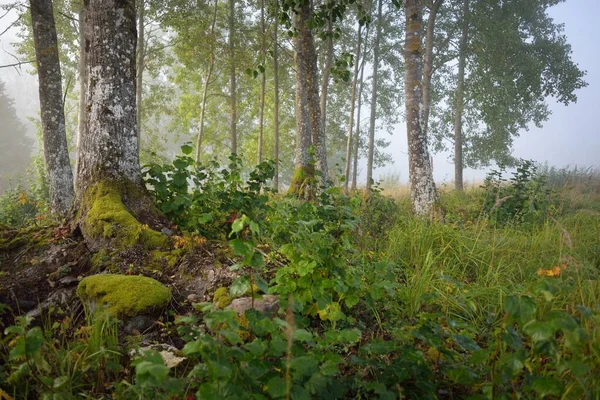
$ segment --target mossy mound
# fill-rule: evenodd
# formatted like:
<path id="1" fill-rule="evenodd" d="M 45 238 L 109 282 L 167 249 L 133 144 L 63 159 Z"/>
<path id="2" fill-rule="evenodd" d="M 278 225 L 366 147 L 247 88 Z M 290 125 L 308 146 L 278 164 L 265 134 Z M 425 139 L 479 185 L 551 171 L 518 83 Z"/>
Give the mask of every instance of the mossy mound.
<path id="1" fill-rule="evenodd" d="M 95 306 L 105 306 L 105 310 L 120 317 L 131 317 L 143 314 L 150 314 L 166 307 L 171 298 L 170 290 L 159 282 L 149 277 L 112 274 L 103 274 L 86 277 L 78 284 L 77 293 L 82 300 Z"/>
<path id="2" fill-rule="evenodd" d="M 213 302 L 218 308 L 223 309 L 231 304 L 231 303 L 233 299 L 229 294 L 229 289 L 225 287 L 221 287 L 217 288 L 213 296 Z"/>
<path id="3" fill-rule="evenodd" d="M 153 230 L 146 225 L 139 222 L 132 214 L 123 202 L 122 195 L 117 183 L 101 182 L 94 187 L 87 190 L 84 198 L 83 207 L 85 214 L 81 224 L 81 229 L 86 239 L 100 240 L 122 249 L 126 248 L 135 244 L 141 244 L 148 249 L 155 249 L 165 247 L 170 243 L 168 236 Z M 100 245 L 100 249 L 106 245 Z"/>

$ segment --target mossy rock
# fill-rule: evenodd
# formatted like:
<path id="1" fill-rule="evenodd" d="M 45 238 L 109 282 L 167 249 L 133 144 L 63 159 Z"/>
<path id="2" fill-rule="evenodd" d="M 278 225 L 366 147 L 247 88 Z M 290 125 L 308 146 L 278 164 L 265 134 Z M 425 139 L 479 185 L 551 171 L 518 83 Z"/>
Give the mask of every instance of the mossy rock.
<path id="1" fill-rule="evenodd" d="M 112 313 L 120 317 L 133 317 L 139 315 L 145 315 L 154 313 L 166 307 L 171 300 L 171 293 L 169 289 L 156 280 L 148 277 L 111 274 L 103 274 L 86 277 L 80 282 L 77 289 L 78 296 L 92 307 L 103 306 L 105 311 Z"/>

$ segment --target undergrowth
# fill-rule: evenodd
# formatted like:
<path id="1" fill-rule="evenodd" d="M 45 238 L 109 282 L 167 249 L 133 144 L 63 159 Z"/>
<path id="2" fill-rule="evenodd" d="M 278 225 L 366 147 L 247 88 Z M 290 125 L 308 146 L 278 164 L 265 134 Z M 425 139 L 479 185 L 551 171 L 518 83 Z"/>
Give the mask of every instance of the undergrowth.
<path id="1" fill-rule="evenodd" d="M 228 241 L 237 263 L 230 267 L 240 275 L 229 288 L 230 296 L 278 294 L 279 310 L 272 316 L 251 310 L 241 315 L 212 303 L 195 303 L 194 311 L 168 322 L 184 343 L 178 354 L 186 360 L 175 368 L 168 368 L 160 354 L 151 350 L 130 358 L 132 343 L 120 341 L 115 320 L 91 318 L 74 332 L 68 332 L 69 316 L 55 324 L 37 325 L 23 316 L 5 330 L 0 346 L 0 397 L 158 399 L 189 398 L 265 399 L 400 398 L 420 399 L 597 398 L 600 394 L 600 280 L 600 214 L 595 211 L 600 198 L 566 205 L 564 188 L 551 184 L 553 177 L 538 173 L 532 164 L 524 163 L 511 179 L 504 181 L 501 173 L 493 173 L 482 188 L 462 192 L 443 192 L 441 202 L 446 211 L 445 221 L 431 222 L 411 217 L 407 199 L 390 199 L 376 189 L 368 198 L 359 192 L 346 197 L 336 186 L 322 191 L 310 202 L 273 193 L 268 189 L 273 163 L 264 163 L 248 173 L 234 156 L 228 166 L 196 166 L 185 152 L 170 166 L 147 166 L 147 180 L 161 209 L 182 229 Z"/>

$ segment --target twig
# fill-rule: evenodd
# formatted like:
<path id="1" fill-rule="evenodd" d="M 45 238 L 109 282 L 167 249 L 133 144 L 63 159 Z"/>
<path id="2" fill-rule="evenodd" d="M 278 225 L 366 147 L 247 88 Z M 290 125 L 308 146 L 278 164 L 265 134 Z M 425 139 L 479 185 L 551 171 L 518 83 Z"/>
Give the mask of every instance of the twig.
<path id="1" fill-rule="evenodd" d="M 0 65 L 0 69 L 3 68 L 18 67 L 22 65 L 27 64 L 33 63 L 36 61 L 34 60 L 29 60 L 27 61 L 23 61 L 15 63 L 10 64 Z"/>

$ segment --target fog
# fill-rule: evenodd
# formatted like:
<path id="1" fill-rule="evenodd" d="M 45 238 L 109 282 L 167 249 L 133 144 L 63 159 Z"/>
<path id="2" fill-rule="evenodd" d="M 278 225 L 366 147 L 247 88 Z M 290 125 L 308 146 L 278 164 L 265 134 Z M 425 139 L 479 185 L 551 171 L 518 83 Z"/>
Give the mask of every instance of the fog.
<path id="1" fill-rule="evenodd" d="M 552 114 L 541 129 L 534 126 L 528 131 L 523 130 L 514 143 L 514 156 L 529 159 L 555 166 L 595 166 L 599 165 L 600 144 L 599 125 L 597 121 L 600 101 L 600 92 L 597 88 L 600 84 L 600 45 L 596 33 L 597 17 L 600 13 L 600 2 L 596 0 L 571 0 L 551 8 L 550 13 L 555 20 L 564 24 L 568 41 L 572 46 L 574 60 L 587 74 L 585 79 L 590 86 L 576 91 L 578 102 L 565 107 L 552 99 L 548 100 Z M 6 93 L 12 98 L 19 118 L 27 126 L 27 133 L 31 138 L 35 137 L 34 124 L 29 120 L 38 116 L 38 97 L 36 76 L 31 74 L 31 68 L 26 64 L 19 67 L 0 68 L 0 78 L 5 84 Z M 385 150 L 393 155 L 394 163 L 385 167 L 376 169 L 374 175 L 376 179 L 392 176 L 399 177 L 400 182 L 406 182 L 408 178 L 408 159 L 405 128 L 403 123 L 396 128 L 394 135 L 390 136 L 382 131 L 376 134 L 391 140 L 391 145 Z M 434 154 L 434 175 L 437 182 L 451 182 L 453 178 L 453 166 L 451 154 L 447 153 Z M 0 65 L 16 63 L 15 52 L 11 44 L 17 40 L 15 29 L 8 29 L 0 38 Z M 481 180 L 490 168 L 478 170 L 466 169 L 464 173 L 465 181 L 474 181 Z M 0 32 L 4 31 L 17 18 L 13 12 L 0 19 Z M 0 4 L 6 4 L 8 0 L 0 0 Z M 364 171 L 365 167 L 363 162 L 360 169 Z"/>

